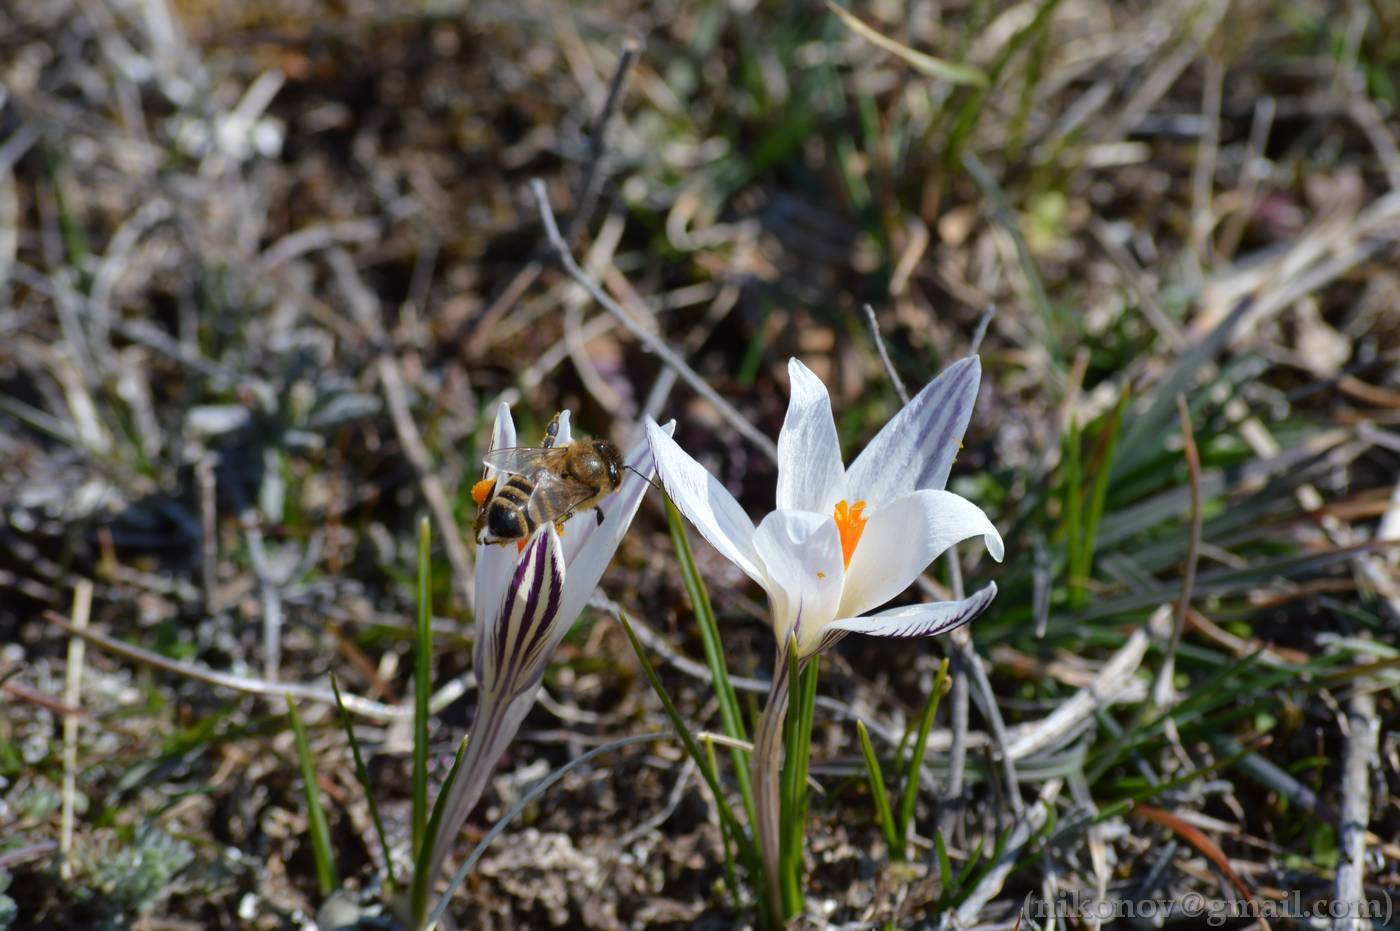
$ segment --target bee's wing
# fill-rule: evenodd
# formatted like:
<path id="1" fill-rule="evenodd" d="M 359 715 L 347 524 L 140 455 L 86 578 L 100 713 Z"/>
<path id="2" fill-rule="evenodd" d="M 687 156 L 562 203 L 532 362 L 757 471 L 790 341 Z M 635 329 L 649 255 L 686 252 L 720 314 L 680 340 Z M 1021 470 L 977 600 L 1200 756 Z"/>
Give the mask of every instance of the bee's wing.
<path id="1" fill-rule="evenodd" d="M 531 495 L 530 504 L 540 503 L 548 506 L 541 508 L 548 512 L 551 518 L 563 517 L 596 494 L 596 490 L 588 485 L 550 471 L 546 471 L 535 474 L 535 486 Z"/>
<path id="2" fill-rule="evenodd" d="M 565 453 L 565 448 L 517 447 L 493 449 L 484 455 L 484 464 L 505 473 L 522 474 L 530 474 L 549 468 L 553 462 Z"/>

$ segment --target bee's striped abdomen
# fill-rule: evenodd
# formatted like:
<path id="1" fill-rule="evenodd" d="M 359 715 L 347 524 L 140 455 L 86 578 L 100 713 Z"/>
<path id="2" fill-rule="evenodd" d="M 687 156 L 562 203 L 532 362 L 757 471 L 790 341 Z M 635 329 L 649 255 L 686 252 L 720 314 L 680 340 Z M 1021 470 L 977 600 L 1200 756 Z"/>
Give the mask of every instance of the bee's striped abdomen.
<path id="1" fill-rule="evenodd" d="M 533 492 L 533 484 L 522 475 L 514 475 L 497 490 L 490 503 L 487 519 L 487 526 L 494 537 L 505 540 L 526 539 L 537 525 L 529 515 L 526 506 Z"/>

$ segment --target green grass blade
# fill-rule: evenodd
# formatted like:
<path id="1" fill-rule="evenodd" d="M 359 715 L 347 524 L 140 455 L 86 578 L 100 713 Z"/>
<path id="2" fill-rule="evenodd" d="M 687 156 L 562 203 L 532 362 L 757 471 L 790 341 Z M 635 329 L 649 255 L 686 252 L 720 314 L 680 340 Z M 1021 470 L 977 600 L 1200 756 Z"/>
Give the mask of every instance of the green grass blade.
<path id="1" fill-rule="evenodd" d="M 803 854 L 808 804 L 807 776 L 809 771 L 811 734 L 813 726 L 816 688 L 819 671 L 819 655 L 812 657 L 803 667 L 796 659 L 795 639 L 788 650 L 791 682 L 796 684 L 786 724 L 786 742 L 783 775 L 784 794 L 780 830 L 785 907 L 788 917 L 798 914 L 802 909 Z"/>
<path id="2" fill-rule="evenodd" d="M 800 751 L 802 672 L 797 656 L 798 650 L 795 636 L 790 636 L 788 646 L 782 655 L 788 665 L 789 701 L 788 713 L 784 722 L 784 754 L 780 778 L 779 839 L 779 868 L 784 917 L 791 917 L 800 907 L 801 894 L 798 876 L 800 869 L 794 867 L 794 847 L 800 847 L 801 828 L 799 821 L 797 792 L 795 779 Z M 794 836 L 798 837 L 798 844 L 794 845 Z"/>
<path id="3" fill-rule="evenodd" d="M 1084 527 L 1081 559 L 1083 576 L 1088 576 L 1092 571 L 1099 527 L 1102 520 L 1111 475 L 1124 416 L 1131 394 L 1130 388 L 1125 386 L 1113 413 L 1103 429 L 1099 452 L 1093 465 L 1095 477 Z"/>
<path id="4" fill-rule="evenodd" d="M 431 618 L 431 566 L 430 561 L 431 529 L 429 520 L 425 517 L 420 521 L 417 556 L 417 614 L 415 635 L 415 676 L 414 737 L 412 783 L 412 841 L 414 860 L 418 860 L 424 848 L 422 842 L 427 825 L 428 761 L 429 740 L 428 736 L 432 649 Z"/>
<path id="5" fill-rule="evenodd" d="M 434 928 L 442 918 L 454 893 L 489 846 L 505 829 L 520 812 L 533 803 L 564 776 L 603 754 L 625 747 L 647 742 L 664 741 L 668 736 L 663 733 L 650 733 L 623 737 L 594 748 L 550 773 L 531 786 L 509 810 L 489 829 L 453 875 L 423 927 Z"/>
<path id="6" fill-rule="evenodd" d="M 1079 607 L 1085 600 L 1083 555 L 1082 512 L 1081 437 L 1076 418 L 1072 413 L 1065 439 L 1065 477 L 1063 490 L 1062 505 L 1066 538 L 1068 587 L 1071 607 Z"/>
<path id="7" fill-rule="evenodd" d="M 1056 369 L 1060 369 L 1063 352 L 1058 335 L 1060 330 L 1055 313 L 1032 255 L 1003 191 L 991 174 L 977 157 L 970 151 L 962 155 L 962 164 L 990 202 L 995 220 L 1011 238 L 1016 250 L 1019 265 L 1030 288 L 1031 298 L 1040 315 L 1042 333 L 1037 334 L 1044 340 Z"/>
<path id="8" fill-rule="evenodd" d="M 467 734 L 460 742 L 452 766 L 435 803 L 430 817 L 424 829 L 421 845 L 415 859 L 411 896 L 412 913 L 420 928 L 422 917 L 426 911 L 428 898 L 434 878 L 430 873 L 434 842 L 441 828 L 443 804 L 449 795 L 449 789 L 456 781 L 471 735 Z"/>
<path id="9" fill-rule="evenodd" d="M 289 717 L 293 728 L 308 812 L 309 832 L 321 895 L 328 896 L 340 885 L 327 820 L 321 804 L 316 778 L 316 770 L 304 727 L 290 695 L 286 697 Z"/>
<path id="10" fill-rule="evenodd" d="M 701 750 L 656 673 L 624 611 L 619 611 L 617 615 L 631 644 L 648 681 L 661 702 L 666 713 L 683 745 L 696 763 L 715 799 L 721 819 L 726 821 L 737 842 L 752 883 L 759 886 L 763 881 L 764 873 L 753 841 L 738 823 L 718 781 L 717 772 L 709 764 L 709 759 Z"/>
<path id="11" fill-rule="evenodd" d="M 893 859 L 904 860 L 906 851 L 903 837 L 897 831 L 881 767 L 869 738 L 868 731 L 862 720 L 857 720 L 856 725 L 862 752 L 865 760 L 872 796 L 872 801 L 876 811 L 877 818 Z"/>
<path id="12" fill-rule="evenodd" d="M 710 670 L 725 732 L 733 740 L 748 741 L 742 709 L 729 677 L 723 647 L 711 601 L 694 558 L 682 516 L 668 497 L 666 507 L 669 530 L 685 587 L 698 623 L 707 665 Z M 736 782 L 743 802 L 748 823 L 754 824 L 754 803 L 748 752 L 732 747 L 730 753 L 733 762 Z"/>
<path id="13" fill-rule="evenodd" d="M 363 789 L 376 834 L 384 854 L 385 866 L 389 887 L 397 885 L 397 880 L 391 852 L 361 750 L 348 713 L 344 706 L 342 697 L 336 677 L 332 674 L 331 683 L 337 706 L 340 724 L 347 737 L 352 752 L 357 778 Z"/>
<path id="14" fill-rule="evenodd" d="M 722 838 L 726 884 L 730 892 L 733 905 L 736 910 L 742 909 L 742 899 L 737 874 L 734 849 L 740 841 L 732 835 L 727 820 L 721 818 L 719 822 Z M 712 774 L 719 772 L 713 738 L 706 734 L 704 745 L 706 757 Z"/>
<path id="15" fill-rule="evenodd" d="M 940 896 L 940 906 L 946 897 L 950 899 L 954 892 L 953 887 L 954 878 L 945 840 L 941 829 L 935 829 L 933 839 L 942 892 Z"/>
<path id="16" fill-rule="evenodd" d="M 924 766 L 927 742 L 942 696 L 949 672 L 949 659 L 943 658 L 921 715 L 901 799 L 896 827 L 903 847 L 913 819 L 921 773 Z"/>
<path id="17" fill-rule="evenodd" d="M 953 882 L 960 895 L 963 889 L 981 862 L 983 849 L 985 845 L 985 836 L 981 836 L 978 840 L 967 862 Z M 999 850 L 1002 840 L 999 836 L 997 847 Z M 995 860 L 996 855 L 995 851 L 991 860 Z"/>
<path id="18" fill-rule="evenodd" d="M 1167 424 L 1176 417 L 1176 397 L 1186 392 L 1196 379 L 1198 372 L 1224 350 L 1238 325 L 1253 305 L 1253 296 L 1247 296 L 1239 301 L 1231 311 L 1206 337 L 1183 353 L 1168 374 L 1158 382 L 1148 410 L 1133 420 L 1122 441 L 1124 452 L 1115 466 L 1120 475 L 1125 475 L 1161 449 L 1160 436 L 1164 435 Z"/>
<path id="19" fill-rule="evenodd" d="M 1010 40 L 986 73 L 987 82 L 974 88 L 965 98 L 955 117 L 952 128 L 947 132 L 948 142 L 948 165 L 957 165 L 962 156 L 964 148 L 985 108 L 984 104 L 991 91 L 995 88 L 1007 66 L 1025 44 L 1047 27 L 1050 17 L 1061 0 L 1042 0 L 1032 20 Z"/>

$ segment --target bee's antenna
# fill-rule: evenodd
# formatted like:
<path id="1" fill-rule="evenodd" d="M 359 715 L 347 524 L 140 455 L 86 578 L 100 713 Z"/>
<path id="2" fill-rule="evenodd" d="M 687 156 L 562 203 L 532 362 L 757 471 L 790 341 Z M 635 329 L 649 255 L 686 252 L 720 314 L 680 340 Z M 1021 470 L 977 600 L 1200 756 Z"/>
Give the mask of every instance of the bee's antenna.
<path id="1" fill-rule="evenodd" d="M 624 463 L 622 467 L 636 474 L 653 487 L 664 495 L 667 495 L 665 489 L 658 483 L 629 464 Z"/>

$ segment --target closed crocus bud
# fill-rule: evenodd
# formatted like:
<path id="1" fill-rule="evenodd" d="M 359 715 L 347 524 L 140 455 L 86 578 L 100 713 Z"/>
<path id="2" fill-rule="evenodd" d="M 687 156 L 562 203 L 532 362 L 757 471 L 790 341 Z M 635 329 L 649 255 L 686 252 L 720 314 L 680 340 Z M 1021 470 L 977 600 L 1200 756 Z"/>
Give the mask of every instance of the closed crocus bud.
<path id="1" fill-rule="evenodd" d="M 442 814 L 426 882 L 436 878 L 465 820 L 479 800 L 497 762 L 535 702 L 545 670 L 557 646 L 580 615 L 635 516 L 653 471 L 651 446 L 643 440 L 626 456 L 625 476 L 616 492 L 602 500 L 596 510 L 568 523 L 562 536 L 551 523 L 537 530 L 523 546 L 499 545 L 478 547 L 475 577 L 475 672 L 479 687 L 478 702 L 468 742 L 458 772 L 440 805 Z M 508 405 L 499 406 L 492 436 L 492 449 L 517 446 L 516 432 Z M 568 411 L 561 413 L 555 445 L 572 442 Z M 666 437 L 674 423 L 655 430 Z M 488 469 L 487 480 L 497 477 Z"/>

